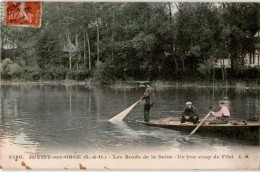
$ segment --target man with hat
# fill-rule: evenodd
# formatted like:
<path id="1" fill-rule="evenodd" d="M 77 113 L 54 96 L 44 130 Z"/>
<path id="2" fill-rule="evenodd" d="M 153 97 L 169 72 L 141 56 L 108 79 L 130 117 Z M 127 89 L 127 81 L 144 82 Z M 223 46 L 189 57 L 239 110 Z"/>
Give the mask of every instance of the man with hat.
<path id="1" fill-rule="evenodd" d="M 189 101 L 187 102 L 186 103 L 186 107 L 183 113 L 182 114 L 181 123 L 183 123 L 187 121 L 188 122 L 192 122 L 193 124 L 197 124 L 199 119 L 199 115 L 196 109 L 192 104 L 193 103 Z"/>
<path id="2" fill-rule="evenodd" d="M 147 83 L 145 84 L 146 88 L 144 94 L 141 98 L 140 101 L 140 105 L 143 105 L 144 107 L 144 120 L 145 122 L 149 122 L 150 118 L 150 107 L 153 106 L 154 95 L 154 91 L 152 87 L 148 84 L 150 83 Z"/>

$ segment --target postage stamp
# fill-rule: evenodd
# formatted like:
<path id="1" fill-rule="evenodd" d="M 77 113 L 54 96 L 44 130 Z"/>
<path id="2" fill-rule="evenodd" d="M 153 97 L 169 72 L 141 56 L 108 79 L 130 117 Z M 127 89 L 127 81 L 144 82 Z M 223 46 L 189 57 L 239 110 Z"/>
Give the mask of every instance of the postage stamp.
<path id="1" fill-rule="evenodd" d="M 13 26 L 21 26 L 39 28 L 41 25 L 41 16 L 42 2 L 20 2 L 14 1 L 16 2 L 7 2 L 6 9 L 6 25 Z"/>

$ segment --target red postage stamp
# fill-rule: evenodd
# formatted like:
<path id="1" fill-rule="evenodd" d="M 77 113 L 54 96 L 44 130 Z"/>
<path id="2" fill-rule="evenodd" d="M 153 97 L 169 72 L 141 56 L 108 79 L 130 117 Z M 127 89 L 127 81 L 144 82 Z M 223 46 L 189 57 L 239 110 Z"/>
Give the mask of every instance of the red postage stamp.
<path id="1" fill-rule="evenodd" d="M 13 26 L 21 26 L 39 28 L 41 25 L 41 16 L 42 2 L 7 2 L 6 9 L 6 25 Z"/>

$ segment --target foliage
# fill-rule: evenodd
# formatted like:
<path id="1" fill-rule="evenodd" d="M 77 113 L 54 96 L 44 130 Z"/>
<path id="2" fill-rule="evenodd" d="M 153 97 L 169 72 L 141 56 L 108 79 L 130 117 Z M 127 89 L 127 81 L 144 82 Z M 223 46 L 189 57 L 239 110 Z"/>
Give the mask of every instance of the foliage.
<path id="1" fill-rule="evenodd" d="M 17 63 L 13 63 L 10 59 L 11 58 L 7 58 L 3 60 L 2 65 L 2 74 L 4 79 L 19 78 L 19 77 L 21 73 L 21 68 Z"/>
<path id="2" fill-rule="evenodd" d="M 243 60 L 246 55 L 255 53 L 259 46 L 256 34 L 259 30 L 259 3 L 172 3 L 168 2 L 146 3 L 112 3 L 96 2 L 92 3 L 76 2 L 43 2 L 43 10 L 42 25 L 40 29 L 13 27 L 2 25 L 1 29 L 3 57 L 3 79 L 9 79 L 18 78 L 28 80 L 62 80 L 66 79 L 83 80 L 91 78 L 104 84 L 119 80 L 131 79 L 142 80 L 152 80 L 161 79 L 165 80 L 182 79 L 197 79 L 198 75 L 210 79 L 212 76 L 212 65 L 220 59 L 231 58 L 231 69 L 227 69 L 227 75 L 235 79 L 259 76 L 255 70 L 245 69 Z M 70 71 L 70 54 L 63 49 L 70 44 L 76 47 L 71 55 L 72 67 Z M 18 47 L 7 50 L 3 46 L 9 43 L 15 43 Z M 216 71 L 216 78 L 222 79 L 220 72 L 224 73 L 223 68 Z"/>
<path id="3" fill-rule="evenodd" d="M 119 78 L 114 75 L 116 75 L 114 71 L 115 71 L 115 67 L 110 65 L 106 63 L 100 62 L 95 63 L 97 64 L 95 65 L 99 67 L 99 68 L 94 71 L 93 76 L 94 81 L 100 82 L 102 84 L 109 84 L 117 79 Z"/>
<path id="4" fill-rule="evenodd" d="M 66 73 L 66 77 L 67 79 L 78 80 L 85 80 L 90 77 L 90 71 L 88 70 L 81 70 L 77 71 L 73 70 L 68 70 Z"/>
<path id="5" fill-rule="evenodd" d="M 37 67 L 25 66 L 22 73 L 21 79 L 33 81 L 35 80 L 39 80 L 40 79 L 42 74 L 41 69 L 40 69 Z"/>

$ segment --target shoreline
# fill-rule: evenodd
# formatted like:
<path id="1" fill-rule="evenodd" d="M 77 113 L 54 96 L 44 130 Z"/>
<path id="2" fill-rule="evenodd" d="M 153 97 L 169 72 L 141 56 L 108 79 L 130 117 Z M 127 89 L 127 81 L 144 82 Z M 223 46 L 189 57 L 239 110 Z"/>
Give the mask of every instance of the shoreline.
<path id="1" fill-rule="evenodd" d="M 62 86 L 71 87 L 75 86 L 94 87 L 103 87 L 120 88 L 135 88 L 140 87 L 138 84 L 139 81 L 118 81 L 112 84 L 104 85 L 103 85 L 98 82 L 97 82 L 90 80 L 82 81 L 70 80 L 48 81 L 11 81 L 1 80 L 1 86 Z M 183 81 L 185 82 L 177 81 L 163 81 L 157 80 L 159 81 L 151 81 L 151 86 L 155 88 L 155 89 L 176 88 L 209 88 L 213 89 L 213 85 L 210 85 L 211 82 L 206 81 L 204 82 L 191 82 Z M 214 87 L 215 88 L 222 88 L 220 89 L 230 88 L 241 89 L 260 90 L 260 86 L 256 84 L 245 85 L 247 83 L 238 81 L 233 83 L 228 83 L 228 85 L 222 82 L 215 82 Z"/>
<path id="2" fill-rule="evenodd" d="M 96 85 L 90 82 L 92 81 L 82 81 L 68 80 L 50 81 L 8 81 L 2 80 L 1 83 L 1 85 L 10 86 L 41 86 L 48 85 L 53 86 L 57 85 L 58 86 L 92 86 Z"/>

